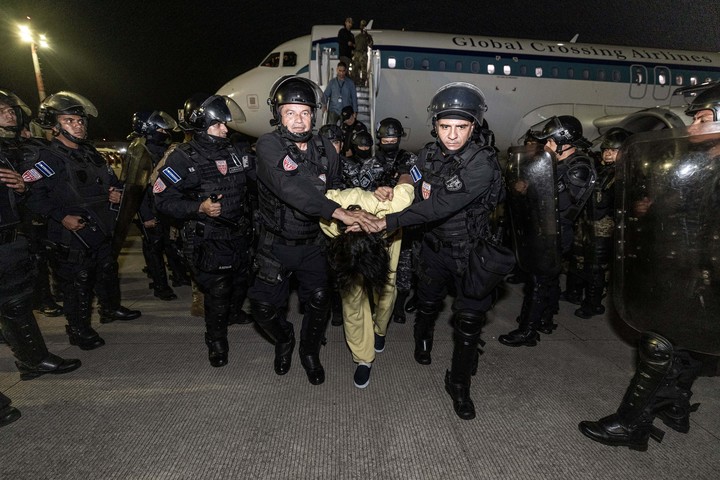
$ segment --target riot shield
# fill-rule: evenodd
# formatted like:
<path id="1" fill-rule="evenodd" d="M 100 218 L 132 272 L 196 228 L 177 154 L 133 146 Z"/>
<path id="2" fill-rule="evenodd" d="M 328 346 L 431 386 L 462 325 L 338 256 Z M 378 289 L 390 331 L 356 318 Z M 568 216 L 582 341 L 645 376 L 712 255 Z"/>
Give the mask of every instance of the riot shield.
<path id="1" fill-rule="evenodd" d="M 557 182 L 554 156 L 540 145 L 511 147 L 505 175 L 508 193 L 506 202 L 510 212 L 513 241 L 519 266 L 524 270 L 533 274 L 552 275 L 559 273 L 561 266 L 561 256 L 559 240 L 559 224 L 557 200 Z"/>
<path id="2" fill-rule="evenodd" d="M 117 258 L 124 243 L 132 221 L 135 217 L 145 194 L 152 169 L 152 158 L 145 145 L 145 138 L 141 137 L 135 139 L 128 147 L 120 178 L 124 185 L 124 190 L 113 237 L 113 254 Z"/>
<path id="3" fill-rule="evenodd" d="M 639 331 L 654 331 L 668 338 L 678 347 L 709 354 L 720 355 L 720 206 L 720 123 L 710 123 L 682 128 L 636 134 L 621 149 L 617 160 L 616 233 L 616 248 L 614 260 L 613 297 L 615 305 L 624 321 Z"/>

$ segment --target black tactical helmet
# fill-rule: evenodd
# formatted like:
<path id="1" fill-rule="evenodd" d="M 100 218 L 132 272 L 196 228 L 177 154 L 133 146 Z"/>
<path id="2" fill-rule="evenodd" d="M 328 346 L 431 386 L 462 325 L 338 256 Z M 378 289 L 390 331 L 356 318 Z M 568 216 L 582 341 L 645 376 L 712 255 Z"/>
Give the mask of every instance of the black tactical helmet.
<path id="1" fill-rule="evenodd" d="M 371 134 L 366 131 L 362 130 L 357 132 L 352 136 L 351 143 L 350 147 L 353 154 L 358 157 L 364 159 L 368 158 L 372 155 L 371 148 L 373 144 L 373 140 Z M 359 147 L 367 147 L 367 150 L 362 149 Z"/>
<path id="2" fill-rule="evenodd" d="M 233 129 L 233 123 L 237 124 L 245 121 L 245 116 L 241 109 L 236 102 L 227 96 L 200 94 L 195 94 L 185 102 L 181 123 L 184 129 L 190 129 L 203 132 L 216 123 L 224 123 Z"/>
<path id="3" fill-rule="evenodd" d="M 326 138 L 331 141 L 337 141 L 342 142 L 343 138 L 343 134 L 342 130 L 339 126 L 332 124 L 327 124 L 320 128 L 318 134 L 322 137 Z"/>
<path id="4" fill-rule="evenodd" d="M 341 118 L 343 122 L 344 122 L 351 118 L 355 112 L 354 111 L 353 107 L 350 105 L 346 105 L 341 111 Z"/>
<path id="5" fill-rule="evenodd" d="M 704 110 L 711 110 L 713 113 L 713 118 L 715 122 L 720 121 L 720 83 L 719 83 L 706 89 L 693 100 L 685 111 L 685 114 L 692 117 L 698 112 Z"/>
<path id="6" fill-rule="evenodd" d="M 487 108 L 484 95 L 480 89 L 474 85 L 464 82 L 453 82 L 442 87 L 435 93 L 428 107 L 428 111 L 434 126 L 438 118 L 461 118 L 476 122 L 478 126 L 482 125 L 484 112 L 486 112 Z"/>
<path id="7" fill-rule="evenodd" d="M 543 140 L 553 139 L 559 148 L 565 145 L 570 145 L 581 148 L 589 148 L 592 144 L 583 137 L 583 131 L 581 122 L 576 117 L 568 115 L 554 116 L 546 123 L 542 131 L 537 136 L 538 139 Z"/>
<path id="8" fill-rule="evenodd" d="M 270 106 L 273 117 L 271 121 L 271 125 L 281 125 L 279 107 L 286 104 L 298 104 L 310 106 L 313 111 L 313 121 L 314 123 L 315 111 L 322 106 L 324 95 L 319 86 L 309 79 L 295 75 L 284 76 L 277 80 L 271 88 L 269 97 L 267 102 Z"/>
<path id="9" fill-rule="evenodd" d="M 86 98 L 76 93 L 64 91 L 47 96 L 40 105 L 38 116 L 36 123 L 45 129 L 51 129 L 57 125 L 57 115 L 78 115 L 86 119 L 90 116 L 94 117 L 98 117 L 98 112 L 95 106 Z"/>
<path id="10" fill-rule="evenodd" d="M 16 95 L 9 91 L 0 89 L 0 108 L 10 108 L 14 111 L 16 119 L 16 125 L 12 126 L 7 126 L 1 127 L 4 129 L 15 134 L 19 133 L 24 127 L 25 122 L 29 119 L 32 113 L 28 106 Z"/>
<path id="11" fill-rule="evenodd" d="M 631 132 L 619 127 L 615 127 L 617 128 L 612 128 L 605 133 L 603 140 L 600 146 L 600 150 L 609 149 L 619 149 L 622 145 L 625 140 L 631 136 Z"/>
<path id="12" fill-rule="evenodd" d="M 405 136 L 406 134 L 400 121 L 394 118 L 388 117 L 379 122 L 378 127 L 376 131 L 376 136 L 378 139 L 390 137 L 397 137 L 398 139 Z"/>
<path id="13" fill-rule="evenodd" d="M 141 136 L 151 136 L 159 129 L 163 129 L 167 131 L 178 131 L 178 124 L 171 116 L 164 112 L 156 110 L 152 112 L 145 111 L 135 112 L 132 119 L 132 128 L 134 133 Z"/>

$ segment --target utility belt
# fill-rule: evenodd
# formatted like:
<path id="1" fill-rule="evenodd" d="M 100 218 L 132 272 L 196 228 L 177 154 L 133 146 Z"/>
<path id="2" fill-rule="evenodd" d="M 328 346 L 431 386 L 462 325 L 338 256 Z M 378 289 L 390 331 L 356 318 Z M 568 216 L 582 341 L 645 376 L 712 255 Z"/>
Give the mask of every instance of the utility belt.
<path id="1" fill-rule="evenodd" d="M 432 234 L 426 234 L 423 239 L 430 249 L 436 253 L 439 253 L 443 248 L 450 249 L 450 254 L 451 258 L 458 259 L 466 258 L 470 248 L 471 244 L 469 239 L 443 240 Z"/>
<path id="2" fill-rule="evenodd" d="M 194 229 L 196 238 L 218 240 L 227 240 L 245 236 L 249 225 L 247 219 L 243 217 L 239 221 L 235 222 L 229 220 L 225 220 L 226 223 L 221 224 L 213 222 L 203 221 L 196 221 Z"/>
<path id="3" fill-rule="evenodd" d="M 16 227 L 6 228 L 7 229 L 0 230 L 0 245 L 3 245 L 7 244 L 12 243 L 17 239 L 17 231 Z"/>
<path id="4" fill-rule="evenodd" d="M 83 249 L 78 249 L 72 248 L 65 244 L 44 239 L 41 242 L 45 249 L 51 253 L 56 260 L 72 263 L 81 263 L 85 260 L 95 257 L 97 253 L 97 250 Z"/>
<path id="5" fill-rule="evenodd" d="M 323 236 L 319 234 L 314 237 L 299 239 L 289 239 L 281 236 L 264 228 L 263 227 L 259 244 L 264 245 L 276 245 L 291 246 L 314 245 L 321 245 L 324 239 Z"/>

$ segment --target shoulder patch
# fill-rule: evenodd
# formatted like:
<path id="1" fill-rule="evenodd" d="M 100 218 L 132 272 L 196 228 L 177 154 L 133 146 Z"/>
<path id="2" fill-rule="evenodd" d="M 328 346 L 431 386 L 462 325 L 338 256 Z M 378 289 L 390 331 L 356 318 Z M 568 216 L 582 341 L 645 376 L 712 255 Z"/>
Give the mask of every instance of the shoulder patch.
<path id="1" fill-rule="evenodd" d="M 288 155 L 287 154 L 283 160 L 283 167 L 285 171 L 293 171 L 297 169 L 298 168 L 298 164 Z"/>
<path id="2" fill-rule="evenodd" d="M 42 161 L 35 163 L 35 167 L 46 177 L 49 177 L 54 175 L 56 173 L 52 169 L 46 162 Z"/>
<path id="3" fill-rule="evenodd" d="M 163 179 L 158 178 L 154 184 L 153 187 L 153 193 L 160 193 L 162 192 L 167 188 L 165 184 L 162 180 Z"/>
<path id="4" fill-rule="evenodd" d="M 22 176 L 23 180 L 27 183 L 31 183 L 39 180 L 43 178 L 44 178 L 43 175 L 34 168 L 31 168 L 23 173 Z"/>
<path id="5" fill-rule="evenodd" d="M 162 170 L 162 171 L 164 175 L 174 183 L 178 183 L 182 179 L 171 167 L 167 167 Z"/>
<path id="6" fill-rule="evenodd" d="M 430 196 L 432 188 L 431 184 L 427 183 L 428 182 L 423 182 L 421 190 L 423 199 L 427 200 Z"/>
<path id="7" fill-rule="evenodd" d="M 410 174 L 414 183 L 417 183 L 422 177 L 422 175 L 420 171 L 416 165 L 413 165 L 411 169 L 410 170 Z"/>
<path id="8" fill-rule="evenodd" d="M 225 160 L 216 160 L 215 162 L 218 170 L 221 174 L 225 176 L 227 174 L 228 170 L 227 161 Z"/>
<path id="9" fill-rule="evenodd" d="M 326 175 L 327 174 L 323 173 L 319 175 L 319 179 L 323 181 L 325 183 L 327 183 Z"/>
<path id="10" fill-rule="evenodd" d="M 448 191 L 452 192 L 456 192 L 462 189 L 463 185 L 463 183 L 462 182 L 457 174 L 456 174 L 451 177 L 451 178 L 447 180 L 445 184 Z"/>

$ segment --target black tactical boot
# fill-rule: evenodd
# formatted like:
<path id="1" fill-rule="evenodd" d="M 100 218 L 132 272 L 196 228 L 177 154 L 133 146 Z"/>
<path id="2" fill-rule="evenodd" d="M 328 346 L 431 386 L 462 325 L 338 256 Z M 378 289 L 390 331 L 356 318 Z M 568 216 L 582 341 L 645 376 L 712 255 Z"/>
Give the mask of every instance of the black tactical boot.
<path id="1" fill-rule="evenodd" d="M 537 329 L 538 332 L 549 335 L 553 333 L 553 331 L 559 326 L 553 321 L 555 312 L 553 308 L 547 308 L 543 313 L 538 326 Z"/>
<path id="2" fill-rule="evenodd" d="M 473 401 L 470 397 L 469 391 L 473 370 L 477 369 L 478 352 L 477 348 L 482 328 L 487 320 L 483 312 L 466 311 L 456 312 L 454 319 L 454 343 L 451 370 L 446 372 L 445 381 L 446 390 L 453 400 L 453 408 L 460 419 L 469 420 L 475 418 L 475 410 Z"/>
<path id="3" fill-rule="evenodd" d="M 406 290 L 397 290 L 397 294 L 392 314 L 391 315 L 391 321 L 402 324 L 406 323 L 406 316 L 404 308 L 407 298 L 410 292 Z"/>
<path id="4" fill-rule="evenodd" d="M 208 356 L 211 366 L 216 367 L 221 367 L 227 365 L 228 361 L 228 353 L 229 349 L 227 337 L 214 338 L 213 334 L 209 333 L 205 333 L 205 340 L 206 344 L 208 347 Z"/>
<path id="5" fill-rule="evenodd" d="M 281 325 L 279 314 L 274 306 L 263 302 L 251 301 L 251 307 L 254 319 L 256 323 L 275 343 L 275 347 L 274 370 L 277 375 L 285 375 L 290 370 L 293 351 L 295 346 L 295 339 L 293 325 L 285 322 L 286 327 Z"/>
<path id="6" fill-rule="evenodd" d="M 91 350 L 102 346 L 106 343 L 91 326 L 92 302 L 92 291 L 88 289 L 85 281 L 85 277 L 74 281 L 75 293 L 65 291 L 65 315 L 68 322 L 66 329 L 69 339 L 69 344 L 77 346 L 83 350 Z M 74 295 L 72 299 L 67 298 Z"/>
<path id="7" fill-rule="evenodd" d="M 29 380 L 47 373 L 56 374 L 63 374 L 77 369 L 81 364 L 80 360 L 74 359 L 64 359 L 48 351 L 43 337 L 31 310 L 29 297 L 22 299 L 16 299 L 6 303 L 0 323 L 6 340 L 17 359 L 15 363 L 21 375 L 21 380 Z"/>
<path id="8" fill-rule="evenodd" d="M 543 303 L 541 298 L 536 295 L 537 289 L 536 287 L 531 294 L 526 294 L 523 301 L 520 314 L 517 320 L 519 327 L 509 333 L 498 337 L 499 342 L 507 346 L 516 347 L 523 346 L 534 347 L 540 339 L 537 331 L 541 316 L 546 309 L 543 310 Z M 552 322 L 552 316 L 549 321 Z"/>
<path id="9" fill-rule="evenodd" d="M 122 321 L 127 321 L 135 319 L 141 316 L 141 312 L 138 310 L 132 310 L 118 304 L 118 306 L 114 308 L 106 308 L 101 306 L 99 310 L 100 319 L 100 323 L 107 324 L 117 320 Z"/>
<path id="10" fill-rule="evenodd" d="M 9 405 L 0 408 L 0 428 L 8 425 L 19 419 L 21 416 L 21 412 L 17 409 Z"/>
<path id="11" fill-rule="evenodd" d="M 326 289 L 317 289 L 310 296 L 303 321 L 305 325 L 302 330 L 299 351 L 301 363 L 305 370 L 310 383 L 314 385 L 322 384 L 325 380 L 325 372 L 319 358 L 319 354 L 325 331 L 327 324 L 327 313 L 329 306 L 328 293 Z"/>
<path id="12" fill-rule="evenodd" d="M 417 312 L 415 317 L 414 334 L 415 344 L 414 357 L 417 363 L 423 365 L 427 365 L 431 364 L 431 353 L 433 345 L 434 331 L 435 323 L 439 314 L 440 304 L 429 302 L 417 301 Z"/>
<path id="13" fill-rule="evenodd" d="M 649 437 L 660 442 L 665 434 L 661 430 L 653 426 L 653 405 L 656 401 L 657 393 L 667 381 L 672 369 L 674 352 L 672 345 L 667 339 L 651 332 L 647 332 L 642 335 L 639 346 L 639 363 L 635 374 L 616 413 L 603 418 L 595 422 L 585 420 L 579 424 L 580 432 L 592 440 L 611 446 L 626 446 L 634 450 L 647 451 Z"/>

